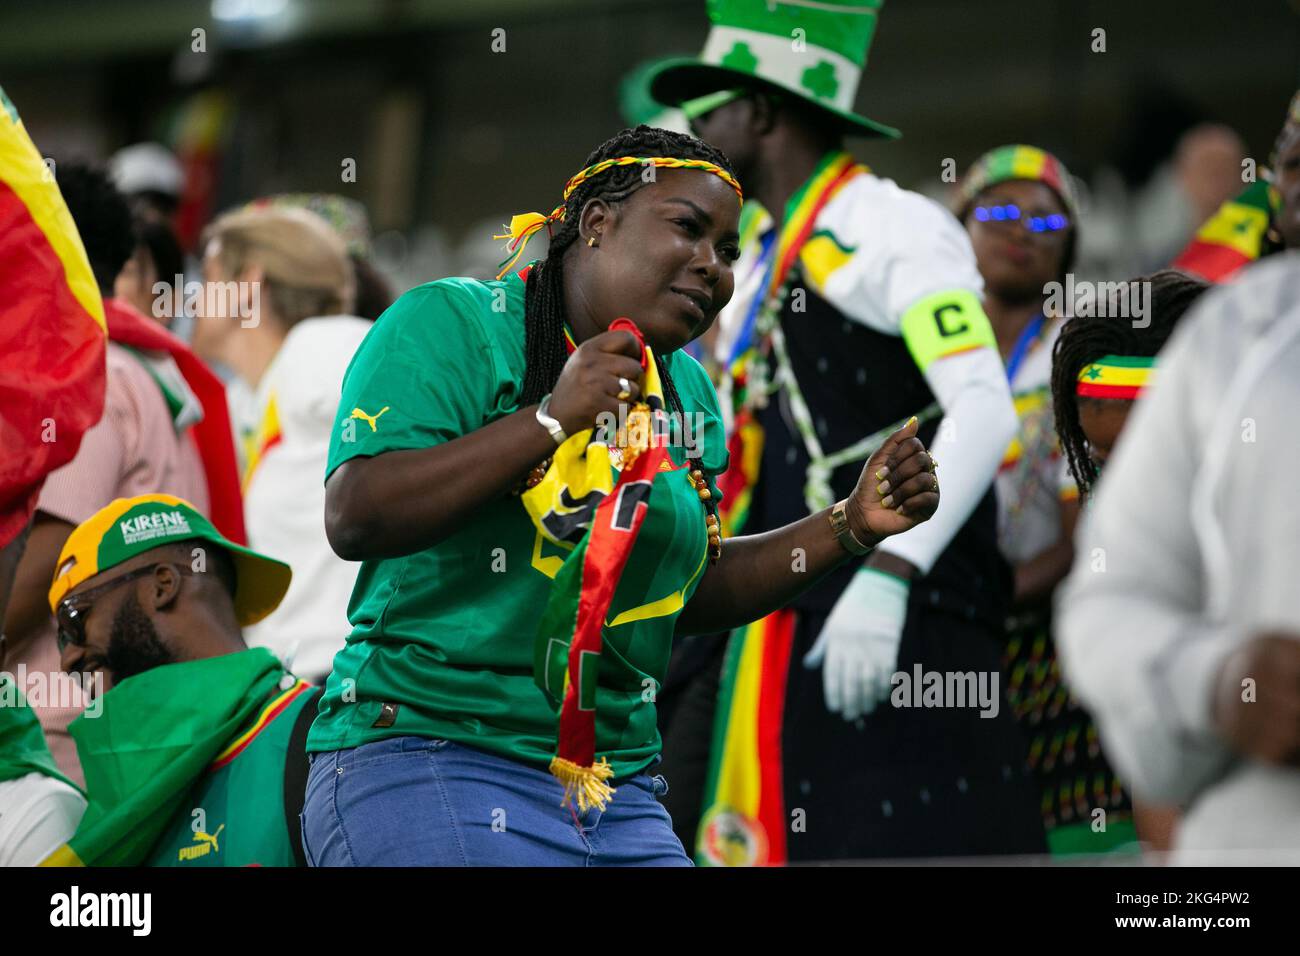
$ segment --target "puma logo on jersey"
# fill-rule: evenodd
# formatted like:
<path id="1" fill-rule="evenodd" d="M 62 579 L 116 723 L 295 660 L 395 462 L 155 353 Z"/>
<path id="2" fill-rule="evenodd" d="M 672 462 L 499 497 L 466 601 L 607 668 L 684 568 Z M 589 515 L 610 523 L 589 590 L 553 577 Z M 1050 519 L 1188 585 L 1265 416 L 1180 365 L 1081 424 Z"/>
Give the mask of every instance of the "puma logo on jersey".
<path id="1" fill-rule="evenodd" d="M 373 416 L 366 413 L 358 407 L 354 408 L 349 417 L 352 419 L 360 419 L 366 421 L 370 426 L 373 432 L 377 431 L 376 423 L 378 418 L 390 409 L 386 406 Z"/>
<path id="2" fill-rule="evenodd" d="M 218 838 L 225 826 L 221 824 L 213 834 L 208 834 L 200 830 L 194 832 L 195 843 L 189 846 L 183 847 L 178 851 L 178 860 L 183 861 L 195 859 L 219 851 Z"/>

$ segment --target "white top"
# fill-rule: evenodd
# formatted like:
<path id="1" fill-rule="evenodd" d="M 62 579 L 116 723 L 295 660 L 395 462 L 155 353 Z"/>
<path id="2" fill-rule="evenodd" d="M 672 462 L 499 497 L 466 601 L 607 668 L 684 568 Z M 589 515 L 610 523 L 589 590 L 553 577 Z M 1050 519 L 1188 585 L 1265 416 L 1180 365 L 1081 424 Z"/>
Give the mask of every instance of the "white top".
<path id="1" fill-rule="evenodd" d="M 948 210 L 926 196 L 901 188 L 894 182 L 869 173 L 854 177 L 823 207 L 799 260 L 806 281 L 847 317 L 884 334 L 899 335 L 902 315 L 918 300 L 938 292 L 965 289 L 981 295 L 984 286 L 966 231 Z M 727 359 L 764 277 L 758 263 L 761 238 L 773 228 L 770 214 L 762 210 L 735 266 L 735 289 L 732 300 L 719 314 L 715 350 L 722 359 Z M 822 233 L 832 237 L 842 254 L 817 242 Z"/>
<path id="2" fill-rule="evenodd" d="M 259 383 L 254 407 L 259 409 L 243 496 L 250 547 L 290 564 L 294 575 L 284 600 L 269 617 L 244 631 L 249 646 L 267 646 L 299 676 L 316 679 L 330 670 L 334 653 L 343 647 L 350 628 L 346 611 L 359 565 L 337 557 L 327 541 L 324 524 L 325 480 L 329 442 L 347 367 L 372 323 L 349 315 L 307 319 L 294 325 Z"/>
<path id="3" fill-rule="evenodd" d="M 966 290 L 980 296 L 984 285 L 966 231 L 949 211 L 933 200 L 870 173 L 852 178 L 823 208 L 799 257 L 803 280 L 849 319 L 888 335 L 901 335 L 901 318 L 917 301 L 939 292 Z M 989 486 L 1017 424 L 1001 359 L 993 348 L 979 348 L 935 361 L 923 374 L 944 413 L 933 449 L 940 466 L 942 505 L 931 520 L 882 544 L 881 549 L 928 571 L 971 514 Z M 725 365 L 764 276 L 760 274 L 758 245 L 772 223 L 766 214 L 736 265 L 736 290 L 730 303 L 720 314 L 716 356 Z"/>
<path id="4" fill-rule="evenodd" d="M 33 772 L 11 780 L 0 782 L 0 867 L 35 866 L 64 844 L 74 833 L 86 808 L 86 800 L 77 790 L 62 781 L 38 772 Z"/>
<path id="5" fill-rule="evenodd" d="M 1061 452 L 1055 430 L 1050 390 L 1052 351 L 1061 329 L 1062 321 L 1055 319 L 1049 321 L 1025 355 L 1010 384 L 1019 424 L 1017 433 L 1005 452 L 996 480 L 999 509 L 999 542 L 1004 555 L 1013 565 L 1030 560 L 1058 542 L 1062 536 L 1061 503 L 1065 500 L 1077 500 L 1078 492 Z"/>
<path id="6" fill-rule="evenodd" d="M 1289 852 L 1292 864 L 1300 859 L 1300 770 L 1244 761 L 1215 733 L 1212 714 L 1213 689 L 1225 658 L 1245 641 L 1269 630 L 1300 634 L 1300 501 L 1295 494 L 1300 455 L 1294 424 L 1300 397 L 1300 252 L 1273 256 L 1245 270 L 1240 280 L 1207 293 L 1182 323 L 1158 359 L 1153 383 L 1137 404 L 1078 529 L 1076 562 L 1057 598 L 1058 642 L 1066 677 L 1098 722 L 1103 748 L 1138 799 L 1189 805 L 1175 839 L 1184 863 L 1243 849 L 1257 855 Z"/>

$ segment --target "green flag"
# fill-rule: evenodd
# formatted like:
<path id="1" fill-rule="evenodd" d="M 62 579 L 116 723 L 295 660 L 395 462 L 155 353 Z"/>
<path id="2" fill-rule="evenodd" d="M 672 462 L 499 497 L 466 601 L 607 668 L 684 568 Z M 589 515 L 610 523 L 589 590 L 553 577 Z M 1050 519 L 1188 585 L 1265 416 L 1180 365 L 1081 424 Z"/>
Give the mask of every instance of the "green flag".
<path id="1" fill-rule="evenodd" d="M 104 696 L 102 712 L 96 719 L 84 715 L 74 720 L 68 729 L 75 740 L 85 776 L 89 804 L 80 825 L 66 846 L 55 852 L 43 865 L 129 866 L 141 863 L 206 768 L 250 721 L 278 685 L 284 673 L 280 663 L 269 650 L 261 648 L 200 660 L 161 666 L 123 681 Z"/>
<path id="2" fill-rule="evenodd" d="M 36 716 L 19 689 L 7 675 L 0 675 L 0 781 L 14 780 L 33 772 L 38 772 L 78 788 L 58 770 Z"/>

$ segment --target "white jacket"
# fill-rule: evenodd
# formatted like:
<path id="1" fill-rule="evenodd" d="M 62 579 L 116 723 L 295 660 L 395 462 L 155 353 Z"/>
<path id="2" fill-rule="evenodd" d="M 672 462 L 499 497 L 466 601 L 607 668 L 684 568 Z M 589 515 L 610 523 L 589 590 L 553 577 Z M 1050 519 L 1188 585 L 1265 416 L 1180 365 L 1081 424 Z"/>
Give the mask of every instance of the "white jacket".
<path id="1" fill-rule="evenodd" d="M 267 646 L 300 676 L 317 679 L 330 671 L 334 654 L 343 647 L 351 629 L 346 612 L 359 565 L 339 559 L 328 543 L 324 525 L 325 479 L 329 442 L 346 369 L 372 323 L 349 315 L 306 319 L 294 325 L 258 386 L 256 405 L 260 414 L 244 495 L 247 530 L 251 547 L 291 564 L 293 578 L 285 598 L 271 615 L 243 632 L 250 647 Z"/>
<path id="2" fill-rule="evenodd" d="M 1076 564 L 1057 598 L 1058 642 L 1066 677 L 1098 721 L 1103 747 L 1137 798 L 1187 806 L 1176 840 L 1179 861 L 1300 862 L 1300 770 L 1268 766 L 1237 756 L 1216 733 L 1212 718 L 1213 687 L 1224 660 L 1241 642 L 1272 629 L 1300 635 L 1300 496 L 1300 441 L 1295 433 L 1300 388 L 1300 253 L 1290 253 L 1254 265 L 1236 283 L 1207 293 L 1161 353 L 1152 389 L 1138 403 L 1078 530 Z"/>

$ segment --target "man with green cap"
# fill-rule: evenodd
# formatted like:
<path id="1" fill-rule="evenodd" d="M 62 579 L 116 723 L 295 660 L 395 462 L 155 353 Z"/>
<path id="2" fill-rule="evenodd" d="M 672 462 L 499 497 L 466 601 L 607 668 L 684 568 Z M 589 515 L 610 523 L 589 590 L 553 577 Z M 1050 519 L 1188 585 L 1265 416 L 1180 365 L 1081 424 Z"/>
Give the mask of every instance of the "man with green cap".
<path id="1" fill-rule="evenodd" d="M 715 729 L 678 720 L 666 735 L 664 770 L 670 775 L 691 757 L 713 741 L 696 849 L 700 863 L 779 863 L 785 860 L 1041 852 L 1045 846 L 1019 734 L 998 686 L 1001 623 L 1009 600 L 1010 574 L 998 550 L 992 478 L 1018 424 L 993 331 L 980 303 L 982 284 L 967 235 L 950 212 L 859 165 L 843 148 L 846 136 L 898 138 L 898 130 L 853 112 L 855 96 L 883 0 L 709 0 L 711 30 L 700 58 L 663 63 L 650 80 L 659 101 L 683 107 L 695 133 L 728 155 L 745 190 L 767 213 L 744 237 L 733 299 L 717 320 L 732 467 L 723 478 L 724 528 L 749 533 L 783 525 L 836 500 L 883 436 L 914 414 L 944 467 L 944 504 L 929 524 L 894 539 L 806 591 L 786 610 L 732 637 L 716 696 Z M 936 678 L 945 687 L 983 679 L 985 704 L 923 697 Z M 682 693 L 704 699 L 713 695 L 707 666 Z M 669 807 L 675 819 L 692 815 L 680 802 Z M 698 702 L 679 713 L 708 713 Z"/>
<path id="2" fill-rule="evenodd" d="M 103 671 L 104 694 L 96 715 L 88 711 L 69 726 L 85 773 L 88 807 L 75 833 L 43 865 L 290 866 L 302 861 L 299 824 L 307 767 L 304 743 L 318 691 L 287 673 L 269 650 L 246 648 L 240 629 L 270 614 L 284 597 L 292 573 L 287 565 L 230 542 L 201 514 L 182 498 L 157 494 L 115 500 L 72 531 L 60 555 L 48 599 L 57 621 L 62 668 L 69 673 Z"/>

